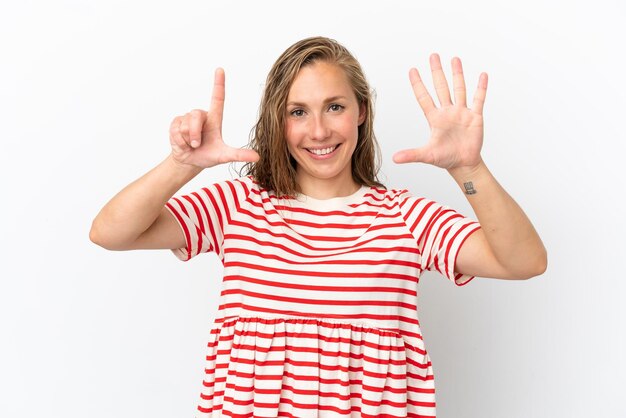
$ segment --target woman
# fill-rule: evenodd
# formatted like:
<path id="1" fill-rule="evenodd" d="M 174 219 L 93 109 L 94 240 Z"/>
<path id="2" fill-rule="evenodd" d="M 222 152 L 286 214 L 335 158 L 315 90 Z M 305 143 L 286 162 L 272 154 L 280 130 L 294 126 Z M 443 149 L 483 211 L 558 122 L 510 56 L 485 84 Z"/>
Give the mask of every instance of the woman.
<path id="1" fill-rule="evenodd" d="M 258 120 L 249 149 L 235 149 L 222 142 L 221 127 L 224 99 L 224 72 L 217 69 L 209 112 L 197 110 L 175 118 L 170 129 L 171 154 L 158 166 L 117 194 L 95 218 L 90 235 L 92 241 L 108 249 L 121 250 L 156 248 L 171 249 L 184 261 L 202 252 L 215 251 L 225 265 L 221 303 L 208 346 L 206 375 L 197 416 L 355 416 L 435 417 L 435 390 L 431 363 L 421 336 L 416 310 L 417 286 L 422 270 L 436 270 L 461 286 L 476 276 L 522 280 L 543 273 L 547 260 L 542 242 L 522 210 L 495 180 L 480 157 L 483 135 L 482 109 L 487 87 L 487 74 L 481 74 L 471 109 L 467 107 L 464 79 L 460 59 L 452 59 L 454 104 L 438 56 L 432 54 L 430 62 L 440 107 L 435 105 L 415 68 L 409 74 L 415 95 L 431 127 L 431 139 L 425 147 L 395 153 L 396 163 L 423 162 L 445 168 L 464 191 L 481 224 L 433 201 L 411 195 L 405 190 L 386 190 L 376 177 L 378 168 L 370 89 L 356 59 L 334 40 L 318 37 L 298 41 L 280 56 L 269 73 Z M 183 196 L 171 197 L 203 169 L 229 162 L 245 162 L 246 177 L 222 182 Z"/>

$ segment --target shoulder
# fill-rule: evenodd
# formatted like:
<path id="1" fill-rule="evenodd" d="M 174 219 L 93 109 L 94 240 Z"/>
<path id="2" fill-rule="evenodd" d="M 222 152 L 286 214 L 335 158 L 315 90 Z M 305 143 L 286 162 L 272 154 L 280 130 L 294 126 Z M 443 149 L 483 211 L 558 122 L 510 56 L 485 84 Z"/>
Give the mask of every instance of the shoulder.
<path id="1" fill-rule="evenodd" d="M 395 206 L 396 205 L 401 208 L 409 204 L 422 201 L 429 201 L 423 197 L 415 195 L 406 188 L 399 188 L 381 189 L 372 187 L 370 191 L 365 197 L 382 202 L 387 202 Z"/>
<path id="2" fill-rule="evenodd" d="M 261 185 L 253 176 L 249 175 L 248 176 L 240 177 L 233 180 L 234 186 L 242 190 L 243 197 L 249 199 L 247 200 L 260 201 L 267 200 L 268 198 L 273 196 L 274 194 Z"/>
<path id="3" fill-rule="evenodd" d="M 246 199 L 255 187 L 253 180 L 251 178 L 243 177 L 232 179 L 219 181 L 200 188 L 194 192 L 189 194 L 189 196 L 195 196 L 203 200 L 207 200 L 214 203 L 220 202 L 224 205 L 231 206 L 236 202 L 240 202 Z"/>
<path id="4" fill-rule="evenodd" d="M 414 196 L 407 189 L 393 188 L 386 189 L 381 187 L 367 187 L 366 191 L 362 195 L 358 200 L 353 202 L 352 207 L 362 209 L 366 207 L 370 209 L 381 211 L 388 214 L 394 213 L 399 214 L 405 212 L 405 207 L 410 206 L 415 202 L 422 200 L 423 198 Z"/>
<path id="5" fill-rule="evenodd" d="M 423 218 L 424 216 L 429 217 L 438 212 L 445 209 L 450 209 L 445 206 L 437 202 L 422 195 L 412 193 L 409 189 L 404 188 L 402 189 L 391 189 L 386 191 L 385 195 L 398 209 L 406 221 L 414 221 Z"/>

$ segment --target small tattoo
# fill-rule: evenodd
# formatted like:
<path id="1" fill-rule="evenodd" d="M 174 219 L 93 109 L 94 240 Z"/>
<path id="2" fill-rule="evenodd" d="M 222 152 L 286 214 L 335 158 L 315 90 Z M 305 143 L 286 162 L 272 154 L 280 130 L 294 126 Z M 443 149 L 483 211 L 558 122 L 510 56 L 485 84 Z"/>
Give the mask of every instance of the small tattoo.
<path id="1" fill-rule="evenodd" d="M 464 185 L 466 194 L 470 195 L 475 194 L 478 192 L 474 189 L 473 184 L 472 182 L 465 182 Z"/>

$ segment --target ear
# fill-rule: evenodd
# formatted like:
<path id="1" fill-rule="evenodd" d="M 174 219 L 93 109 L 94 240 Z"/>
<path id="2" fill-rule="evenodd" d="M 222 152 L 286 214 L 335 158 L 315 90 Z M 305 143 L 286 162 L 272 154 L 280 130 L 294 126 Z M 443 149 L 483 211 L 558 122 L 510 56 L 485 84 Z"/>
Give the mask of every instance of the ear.
<path id="1" fill-rule="evenodd" d="M 358 126 L 360 126 L 365 121 L 366 117 L 366 108 L 365 103 L 362 102 L 359 107 L 359 111 Z"/>

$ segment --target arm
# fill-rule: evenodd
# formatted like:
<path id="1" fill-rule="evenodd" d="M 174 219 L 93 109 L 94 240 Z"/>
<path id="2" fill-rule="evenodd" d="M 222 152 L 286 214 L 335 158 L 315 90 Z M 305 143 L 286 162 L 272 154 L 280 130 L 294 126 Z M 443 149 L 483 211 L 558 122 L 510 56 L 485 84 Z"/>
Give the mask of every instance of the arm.
<path id="1" fill-rule="evenodd" d="M 487 168 L 480 155 L 483 139 L 483 119 L 482 114 L 487 86 L 487 74 L 481 74 L 471 109 L 467 107 L 465 85 L 461 62 L 457 57 L 452 60 L 455 103 L 451 99 L 449 88 L 438 55 L 433 54 L 430 59 L 434 85 L 441 105 L 437 107 L 422 81 L 418 71 L 411 68 L 410 77 L 415 95 L 431 127 L 431 137 L 427 145 L 423 147 L 401 151 L 393 155 L 396 163 L 419 162 L 431 164 L 446 169 L 465 193 L 476 214 L 482 228 L 470 235 L 460 250 L 456 260 L 455 271 L 463 274 L 506 279 L 521 279 L 533 277 L 544 272 L 547 265 L 546 251 L 537 233 L 523 211 L 499 184 Z"/>
<path id="2" fill-rule="evenodd" d="M 93 221 L 89 238 L 95 243 L 110 250 L 151 249 L 173 249 L 182 247 L 186 244 L 183 234 L 177 222 L 165 207 L 166 202 L 185 184 L 206 168 L 233 161 L 255 161 L 259 158 L 255 151 L 232 148 L 223 142 L 221 130 L 225 92 L 225 79 L 223 70 L 218 69 L 215 74 L 215 82 L 209 111 L 196 110 L 174 119 L 170 127 L 170 143 L 173 151 L 163 162 L 139 179 L 127 186 L 107 203 Z"/>
<path id="3" fill-rule="evenodd" d="M 126 187 L 111 199 L 102 209 L 93 221 L 90 236 L 91 241 L 109 250 L 154 249 L 179 248 L 185 246 L 185 240 L 176 221 L 165 207 L 165 203 L 185 184 L 197 175 L 202 169 L 198 167 L 181 165 L 170 155 L 160 164 L 143 176 Z"/>
<path id="4" fill-rule="evenodd" d="M 521 208 L 496 180 L 483 162 L 473 170 L 455 169 L 448 171 L 464 192 L 481 225 L 481 229 L 470 235 L 460 250 L 456 260 L 455 271 L 475 276 L 508 279 L 526 279 L 542 274 L 547 268 L 547 253 L 539 236 L 528 218 Z"/>

